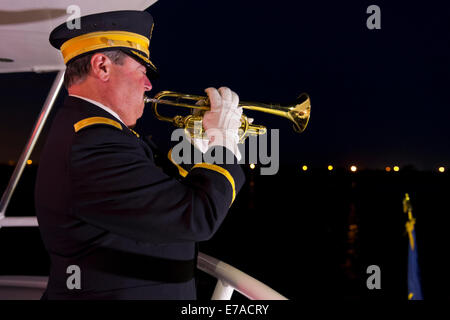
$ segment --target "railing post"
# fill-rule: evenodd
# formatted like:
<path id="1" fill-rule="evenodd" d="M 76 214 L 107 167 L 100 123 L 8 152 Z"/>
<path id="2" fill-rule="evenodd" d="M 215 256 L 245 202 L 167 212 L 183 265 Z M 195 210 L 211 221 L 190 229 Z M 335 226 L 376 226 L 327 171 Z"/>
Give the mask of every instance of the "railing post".
<path id="1" fill-rule="evenodd" d="M 222 280 L 218 279 L 215 289 L 212 296 L 211 300 L 231 300 L 231 297 L 234 291 L 234 288 L 226 283 Z"/>

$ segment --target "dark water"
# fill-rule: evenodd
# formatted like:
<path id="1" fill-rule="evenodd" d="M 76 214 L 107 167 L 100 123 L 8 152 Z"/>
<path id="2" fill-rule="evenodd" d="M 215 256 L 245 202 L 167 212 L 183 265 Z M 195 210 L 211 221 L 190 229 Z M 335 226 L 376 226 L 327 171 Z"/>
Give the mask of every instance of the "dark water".
<path id="1" fill-rule="evenodd" d="M 339 299 L 384 299 L 407 300 L 407 256 L 408 240 L 404 226 L 407 216 L 402 210 L 402 200 L 406 191 L 410 194 L 416 223 L 417 245 L 422 276 L 422 286 L 425 299 L 450 299 L 449 289 L 450 281 L 446 275 L 450 265 L 447 261 L 449 214 L 447 198 L 450 190 L 450 177 L 448 173 L 420 172 L 406 169 L 399 172 L 363 171 L 355 173 L 337 170 L 330 172 L 318 170 L 302 172 L 297 168 L 285 166 L 274 176 L 259 176 L 257 170 L 247 170 L 247 182 L 218 232 L 210 241 L 200 243 L 200 251 L 222 260 L 251 275 L 291 299 L 315 298 L 324 300 Z M 49 261 L 37 228 L 2 228 L 0 232 L 2 251 L 0 274 L 48 275 Z M 27 166 L 7 212 L 7 216 L 34 215 L 33 191 L 36 166 Z M 368 290 L 366 284 L 368 276 L 366 270 L 369 265 L 379 265 L 381 272 L 381 290 Z M 209 299 L 216 280 L 200 272 L 199 277 L 199 299 Z M 0 185 L 3 192 L 13 168 L 5 166 L 0 169 Z M 234 299 L 242 299 L 241 295 L 235 294 Z"/>

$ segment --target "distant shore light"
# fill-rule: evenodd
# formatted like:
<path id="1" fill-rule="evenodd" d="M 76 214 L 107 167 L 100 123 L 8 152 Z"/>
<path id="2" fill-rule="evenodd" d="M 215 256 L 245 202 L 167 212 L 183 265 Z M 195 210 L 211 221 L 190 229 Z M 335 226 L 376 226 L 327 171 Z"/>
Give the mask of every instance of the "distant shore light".
<path id="1" fill-rule="evenodd" d="M 445 172 L 445 167 L 439 167 L 438 171 L 439 169 L 439 173 L 440 171 L 441 173 Z"/>
<path id="2" fill-rule="evenodd" d="M 388 166 L 385 168 L 386 172 L 390 172 L 391 171 L 391 167 Z"/>
<path id="3" fill-rule="evenodd" d="M 328 170 L 331 171 L 333 170 L 333 166 L 332 165 L 328 165 Z"/>
<path id="4" fill-rule="evenodd" d="M 352 172 L 356 172 L 357 171 L 357 167 L 354 165 L 353 164 L 350 168 L 350 169 Z"/>
<path id="5" fill-rule="evenodd" d="M 393 169 L 393 170 L 397 172 L 401 169 L 397 166 L 394 166 Z"/>
<path id="6" fill-rule="evenodd" d="M 309 168 L 305 165 L 303 165 L 302 168 L 303 171 L 307 171 L 308 169 Z"/>

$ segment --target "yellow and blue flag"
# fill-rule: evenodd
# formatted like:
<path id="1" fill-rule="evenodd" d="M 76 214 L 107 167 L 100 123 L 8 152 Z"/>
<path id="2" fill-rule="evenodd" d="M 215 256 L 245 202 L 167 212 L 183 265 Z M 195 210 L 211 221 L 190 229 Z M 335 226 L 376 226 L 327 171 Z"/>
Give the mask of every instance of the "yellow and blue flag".
<path id="1" fill-rule="evenodd" d="M 412 215 L 412 208 L 409 196 L 406 192 L 403 202 L 403 208 L 405 213 L 408 213 L 408 220 L 406 223 L 406 230 L 408 234 L 409 239 L 408 260 L 408 271 L 407 275 L 408 281 L 408 300 L 423 300 L 423 299 L 420 281 L 420 274 L 418 262 L 418 258 L 416 242 L 415 230 L 414 226 L 415 226 L 416 219 Z"/>

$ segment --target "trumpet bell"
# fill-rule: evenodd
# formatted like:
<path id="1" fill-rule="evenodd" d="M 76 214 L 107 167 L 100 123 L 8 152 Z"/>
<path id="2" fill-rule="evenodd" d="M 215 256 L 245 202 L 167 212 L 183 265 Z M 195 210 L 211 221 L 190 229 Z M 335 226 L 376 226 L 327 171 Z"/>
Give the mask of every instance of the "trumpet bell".
<path id="1" fill-rule="evenodd" d="M 295 131 L 299 133 L 303 132 L 306 128 L 309 121 L 310 116 L 311 108 L 310 100 L 308 94 L 302 93 L 296 100 L 293 106 L 289 108 L 287 114 L 289 118 L 293 123 L 293 127 Z"/>

